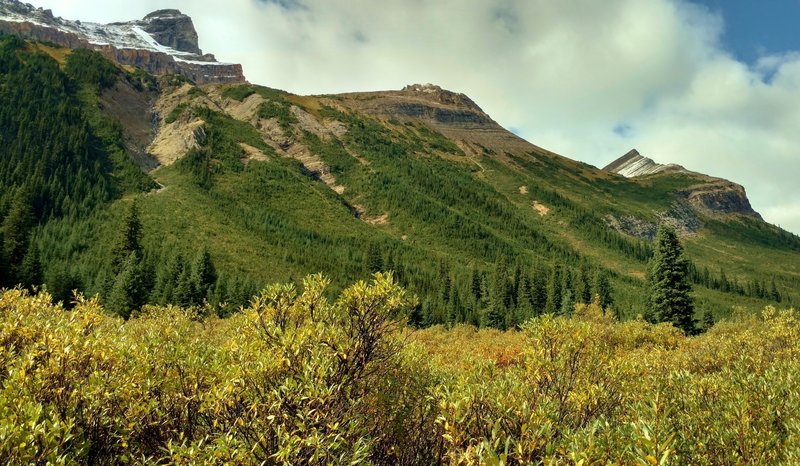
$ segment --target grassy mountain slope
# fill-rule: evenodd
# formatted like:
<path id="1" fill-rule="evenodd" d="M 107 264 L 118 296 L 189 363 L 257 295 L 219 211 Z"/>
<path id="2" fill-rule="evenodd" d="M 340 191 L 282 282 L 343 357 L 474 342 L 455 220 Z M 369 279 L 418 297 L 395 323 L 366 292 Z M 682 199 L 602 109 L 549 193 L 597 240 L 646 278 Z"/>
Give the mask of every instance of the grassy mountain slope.
<path id="1" fill-rule="evenodd" d="M 686 194 L 707 181 L 691 175 L 670 173 L 630 180 L 554 154 L 526 142 L 500 127 L 466 96 L 423 85 L 401 91 L 323 96 L 298 96 L 268 88 L 247 85 L 198 87 L 174 76 L 160 79 L 158 84 L 140 73 L 116 69 L 111 85 L 101 86 L 103 76 L 69 76 L 69 52 L 51 48 L 47 67 L 59 67 L 77 87 L 72 95 L 99 141 L 98 150 L 112 162 L 121 152 L 143 168 L 162 164 L 145 179 L 129 171 L 105 171 L 119 188 L 85 215 L 48 217 L 36 228 L 33 241 L 42 252 L 46 282 L 69 277 L 88 293 L 103 292 L 112 274 L 107 261 L 124 210 L 136 198 L 142 220 L 145 260 L 153 282 L 168 274 L 168 263 L 179 254 L 190 259 L 200 247 L 208 248 L 220 273 L 215 296 L 236 303 L 264 283 L 297 279 L 311 272 L 324 272 L 334 279 L 334 288 L 368 275 L 371 264 L 395 270 L 401 282 L 422 298 L 422 313 L 427 322 L 480 319 L 499 301 L 512 312 L 519 308 L 526 282 L 540 287 L 558 272 L 560 283 L 579 295 L 581 277 L 609 274 L 614 289 L 615 307 L 624 317 L 643 312 L 642 287 L 649 246 L 647 231 L 665 219 L 687 230 L 683 240 L 696 269 L 698 309 L 725 316 L 733 305 L 756 309 L 769 302 L 772 282 L 784 301 L 795 302 L 800 283 L 800 239 L 781 230 L 746 216 L 692 207 Z M 155 98 L 156 125 L 148 151 L 137 150 L 146 138 L 149 103 Z M 119 94 L 140 110 L 138 116 L 118 111 Z"/>

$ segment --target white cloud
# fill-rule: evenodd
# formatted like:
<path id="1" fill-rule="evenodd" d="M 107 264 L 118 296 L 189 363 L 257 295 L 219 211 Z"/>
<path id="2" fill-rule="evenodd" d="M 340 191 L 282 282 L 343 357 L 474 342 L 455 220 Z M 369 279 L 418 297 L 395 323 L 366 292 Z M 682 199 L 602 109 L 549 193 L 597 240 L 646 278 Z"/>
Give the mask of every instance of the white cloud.
<path id="1" fill-rule="evenodd" d="M 324 93 L 361 90 L 395 89 L 412 82 L 432 82 L 468 94 L 501 124 L 514 128 L 531 142 L 571 157 L 601 166 L 633 147 L 661 162 L 672 162 L 744 184 L 754 206 L 769 220 L 800 234 L 800 197 L 795 180 L 800 171 L 800 149 L 796 135 L 800 126 L 800 52 L 762 58 L 753 67 L 736 61 L 718 43 L 724 27 L 721 18 L 684 0 L 576 0 L 562 3 L 549 0 L 340 0 L 255 1 L 231 0 L 222 7 L 217 0 L 148 0 L 109 7 L 105 0 L 38 0 L 64 17 L 93 21 L 113 21 L 140 17 L 157 8 L 179 8 L 194 17 L 204 51 L 215 53 L 221 60 L 242 62 L 251 81 L 300 93 Z"/>

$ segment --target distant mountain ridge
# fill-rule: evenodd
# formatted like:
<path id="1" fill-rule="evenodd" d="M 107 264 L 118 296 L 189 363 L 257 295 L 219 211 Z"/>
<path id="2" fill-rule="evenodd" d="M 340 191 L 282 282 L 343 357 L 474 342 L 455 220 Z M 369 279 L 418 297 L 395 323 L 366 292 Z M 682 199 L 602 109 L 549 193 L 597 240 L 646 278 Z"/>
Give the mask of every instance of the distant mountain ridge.
<path id="1" fill-rule="evenodd" d="M 246 82 L 241 65 L 218 62 L 213 54 L 203 54 L 198 44 L 198 36 L 191 18 L 177 10 L 159 10 L 147 15 L 141 20 L 107 24 L 72 21 L 53 16 L 53 11 L 35 7 L 16 0 L 0 0 L 0 33 L 12 34 L 31 39 L 50 42 L 69 48 L 90 48 L 121 64 L 139 67 L 154 75 L 181 74 L 200 84 L 225 83 L 241 83 Z"/>

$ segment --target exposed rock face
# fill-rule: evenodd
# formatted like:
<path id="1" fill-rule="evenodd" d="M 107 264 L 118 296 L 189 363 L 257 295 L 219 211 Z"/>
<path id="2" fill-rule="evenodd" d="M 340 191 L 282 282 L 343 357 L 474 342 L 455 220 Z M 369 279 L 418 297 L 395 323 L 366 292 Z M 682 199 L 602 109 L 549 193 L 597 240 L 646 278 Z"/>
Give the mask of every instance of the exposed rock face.
<path id="1" fill-rule="evenodd" d="M 181 13 L 179 10 L 158 10 L 144 17 L 142 24 L 142 28 L 152 36 L 158 43 L 176 50 L 201 55 L 203 54 L 198 45 L 198 36 L 190 17 Z"/>
<path id="2" fill-rule="evenodd" d="M 696 211 L 684 200 L 678 200 L 668 210 L 656 213 L 656 221 L 649 221 L 630 215 L 620 216 L 608 215 L 604 218 L 608 225 L 616 230 L 631 236 L 653 240 L 656 236 L 659 225 L 670 225 L 681 236 L 692 236 L 702 228 L 703 224 L 698 217 Z"/>
<path id="3" fill-rule="evenodd" d="M 655 162 L 652 159 L 642 156 L 635 148 L 615 161 L 603 168 L 603 170 L 619 174 L 628 178 L 632 177 L 648 175 L 665 172 L 686 172 L 687 170 L 682 166 L 675 164 L 662 165 Z"/>
<path id="4" fill-rule="evenodd" d="M 762 220 L 761 215 L 753 209 L 742 186 L 726 180 L 690 171 L 677 164 L 661 165 L 633 150 L 606 166 L 603 170 L 631 178 L 673 174 L 682 174 L 697 180 L 697 184 L 676 192 L 677 200 L 668 211 L 657 213 L 658 222 L 673 226 L 680 235 L 689 235 L 695 233 L 703 226 L 698 216 L 742 215 Z M 609 216 L 605 219 L 609 225 L 617 230 L 633 236 L 652 239 L 655 235 L 658 224 L 630 216 L 619 217 Z"/>
<path id="5" fill-rule="evenodd" d="M 753 209 L 746 194 L 745 190 L 741 185 L 725 180 L 718 179 L 712 182 L 691 187 L 678 193 L 685 196 L 692 208 L 705 213 L 718 214 L 738 214 L 752 217 L 763 220 L 760 214 Z"/>
<path id="6" fill-rule="evenodd" d="M 103 25 L 62 19 L 53 17 L 52 12 L 13 0 L 0 0 L 0 33 L 17 35 L 29 39 L 52 42 L 67 48 L 90 48 L 121 64 L 135 66 L 157 75 L 176 73 L 186 76 L 199 84 L 224 83 L 241 83 L 246 82 L 241 65 L 217 62 L 212 54 L 203 55 L 198 45 L 198 38 L 191 19 L 177 10 L 160 10 L 147 16 L 143 20 Z"/>
<path id="7" fill-rule="evenodd" d="M 532 152 L 543 153 L 547 152 L 509 132 L 498 124 L 472 100 L 464 94 L 452 92 L 431 84 L 415 84 L 404 87 L 401 91 L 390 91 L 342 94 L 339 96 L 343 105 L 385 120 L 413 121 L 422 122 L 429 125 L 450 139 L 460 142 L 459 146 L 467 152 L 483 153 L 488 150 L 500 155 L 506 152 L 517 154 L 527 154 Z"/>

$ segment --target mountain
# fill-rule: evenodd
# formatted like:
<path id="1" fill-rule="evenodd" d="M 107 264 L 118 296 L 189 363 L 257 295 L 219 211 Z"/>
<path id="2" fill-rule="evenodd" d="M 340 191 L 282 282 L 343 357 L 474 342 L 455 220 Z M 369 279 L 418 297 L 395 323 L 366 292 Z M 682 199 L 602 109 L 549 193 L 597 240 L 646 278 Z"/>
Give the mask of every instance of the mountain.
<path id="1" fill-rule="evenodd" d="M 652 159 L 642 156 L 638 151 L 634 149 L 603 168 L 604 171 L 615 173 L 628 178 L 655 176 L 661 174 L 682 175 L 697 180 L 697 184 L 688 187 L 677 192 L 693 210 L 709 215 L 718 215 L 737 214 L 752 217 L 763 221 L 761 215 L 752 208 L 743 186 L 724 179 L 714 177 L 691 171 L 677 164 L 670 164 L 666 165 L 655 163 Z"/>
<path id="2" fill-rule="evenodd" d="M 332 279 L 334 289 L 379 270 L 393 270 L 398 280 L 421 300 L 411 319 L 421 325 L 461 322 L 510 327 L 539 311 L 570 312 L 572 304 L 602 293 L 622 318 L 632 318 L 644 311 L 642 287 L 656 229 L 663 222 L 677 227 L 689 257 L 699 316 L 726 316 L 734 306 L 756 310 L 767 304 L 800 299 L 800 238 L 765 222 L 752 210 L 741 185 L 678 168 L 659 169 L 635 152 L 604 170 L 561 156 L 526 141 L 501 127 L 468 96 L 425 83 L 389 91 L 303 96 L 261 86 L 196 79 L 182 67 L 181 57 L 200 54 L 191 21 L 170 9 L 136 22 L 101 27 L 115 32 L 114 50 L 168 58 L 175 68 L 130 69 L 130 62 L 96 43 L 93 52 L 13 37 L 1 38 L 0 115 L 0 145 L 11 148 L 0 160 L 0 216 L 6 226 L 5 248 L 15 258 L 7 275 L 37 277 L 35 263 L 42 263 L 39 282 L 66 301 L 72 288 L 107 296 L 129 264 L 125 277 L 139 276 L 144 300 L 156 303 L 208 303 L 221 314 L 228 313 L 266 283 L 295 281 L 309 273 L 322 272 Z M 30 40 L 31 32 L 87 37 L 84 25 L 53 18 L 45 12 L 8 1 L 3 3 L 5 24 L 28 24 L 15 33 Z M 133 250 L 119 249 L 120 231 L 142 231 Z M 157 45 L 124 48 L 143 32 Z M 23 218 L 32 218 L 23 229 L 10 228 Z M 20 242 L 18 231 L 26 231 L 30 247 Z M 127 261 L 124 252 L 133 252 L 139 261 Z M 215 270 L 200 279 L 197 270 Z M 138 215 L 130 214 L 135 199 Z M 9 20 L 23 15 L 27 22 Z"/>
<path id="3" fill-rule="evenodd" d="M 104 56 L 121 64 L 134 66 L 156 75 L 179 73 L 199 84 L 218 83 L 238 83 L 246 82 L 241 65 L 218 62 L 212 54 L 203 54 L 198 44 L 198 37 L 191 18 L 176 10 L 159 10 L 147 15 L 141 20 L 120 23 L 102 24 L 66 20 L 54 17 L 51 10 L 44 10 L 16 0 L 0 0 L 0 33 L 14 34 L 25 38 L 54 43 L 69 48 L 90 48 L 101 52 Z"/>
<path id="4" fill-rule="evenodd" d="M 651 159 L 643 156 L 636 150 L 634 149 L 603 168 L 603 170 L 619 174 L 628 178 L 666 172 L 688 172 L 685 168 L 679 165 L 675 164 L 664 165 L 656 163 Z"/>

